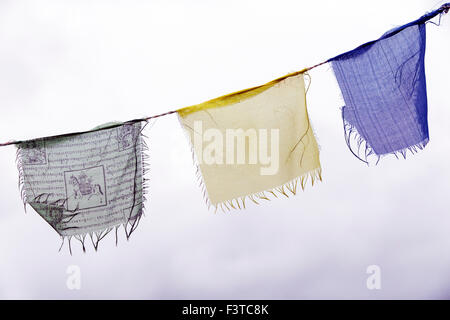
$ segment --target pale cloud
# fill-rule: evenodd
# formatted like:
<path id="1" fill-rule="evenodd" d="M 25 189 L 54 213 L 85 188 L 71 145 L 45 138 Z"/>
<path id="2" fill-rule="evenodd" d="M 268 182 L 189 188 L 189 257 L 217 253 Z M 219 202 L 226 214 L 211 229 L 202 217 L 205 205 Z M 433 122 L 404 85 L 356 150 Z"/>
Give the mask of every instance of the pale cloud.
<path id="1" fill-rule="evenodd" d="M 147 131 L 151 165 L 150 193 L 145 217 L 128 243 L 121 235 L 117 249 L 112 235 L 102 241 L 96 254 L 90 246 L 86 255 L 74 241 L 74 255 L 70 256 L 66 247 L 59 253 L 60 238 L 30 207 L 25 215 L 18 190 L 14 147 L 0 148 L 1 181 L 0 186 L 0 298 L 120 298 L 238 298 L 448 298 L 450 257 L 448 194 L 450 188 L 449 151 L 448 64 L 450 17 L 444 16 L 440 27 L 428 24 L 426 61 L 429 102 L 430 143 L 424 150 L 406 160 L 385 159 L 377 167 L 368 167 L 353 157 L 346 147 L 339 108 L 343 103 L 330 68 L 326 66 L 311 71 L 312 83 L 307 95 L 310 117 L 320 145 L 324 181 L 289 199 L 271 201 L 260 206 L 250 205 L 246 211 L 214 214 L 206 208 L 196 181 L 188 143 L 175 115 L 160 119 Z M 435 1 L 379 1 L 376 6 L 358 1 L 195 1 L 149 2 L 137 1 L 41 1 L 10 1 L 0 3 L 0 70 L 1 140 L 30 138 L 86 129 L 114 120 L 125 120 L 166 111 L 196 103 L 230 92 L 263 83 L 282 75 L 316 63 L 377 37 L 392 27 L 417 18 L 426 11 L 437 7 Z M 371 265 L 381 266 L 382 290 L 368 290 L 366 268 Z M 66 269 L 72 265 L 80 266 L 81 290 L 68 290 Z"/>

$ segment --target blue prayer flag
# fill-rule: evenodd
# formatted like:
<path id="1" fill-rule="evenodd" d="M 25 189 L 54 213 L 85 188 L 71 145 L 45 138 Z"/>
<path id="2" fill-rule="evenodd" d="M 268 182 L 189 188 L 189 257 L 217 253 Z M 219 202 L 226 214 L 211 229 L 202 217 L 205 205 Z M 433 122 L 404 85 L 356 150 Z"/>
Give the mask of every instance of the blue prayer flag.
<path id="1" fill-rule="evenodd" d="M 368 155 L 376 155 L 379 161 L 380 156 L 390 154 L 400 154 L 406 157 L 406 151 L 416 152 L 427 144 L 429 137 L 427 118 L 427 96 L 424 63 L 426 36 L 425 22 L 441 12 L 434 11 L 417 20 L 387 32 L 378 40 L 366 43 L 353 50 L 330 59 L 334 73 L 336 77 L 345 102 L 342 112 L 346 141 L 350 149 L 360 160 L 367 162 Z M 356 138 L 358 150 L 355 151 L 351 144 L 351 137 Z M 362 156 L 360 148 L 364 145 Z"/>

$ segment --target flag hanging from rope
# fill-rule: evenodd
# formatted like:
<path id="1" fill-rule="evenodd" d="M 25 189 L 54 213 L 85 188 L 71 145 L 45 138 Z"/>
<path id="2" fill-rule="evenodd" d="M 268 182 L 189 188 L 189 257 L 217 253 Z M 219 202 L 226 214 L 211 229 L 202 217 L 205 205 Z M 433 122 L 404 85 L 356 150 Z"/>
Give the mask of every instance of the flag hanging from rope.
<path id="1" fill-rule="evenodd" d="M 295 194 L 298 188 L 303 188 L 308 178 L 313 183 L 317 178 L 321 179 L 321 172 L 318 147 L 307 112 L 303 70 L 274 80 L 264 85 L 244 90 L 214 99 L 201 104 L 178 110 L 181 124 L 190 136 L 194 157 L 197 163 L 197 172 L 204 188 L 204 195 L 208 204 L 225 209 L 245 207 L 246 198 L 258 204 L 260 200 L 269 200 L 269 194 L 274 196 Z"/>
<path id="2" fill-rule="evenodd" d="M 17 155 L 22 197 L 25 205 L 29 204 L 36 212 L 50 224 L 63 239 L 68 238 L 70 251 L 70 241 L 72 236 L 81 242 L 84 250 L 86 235 L 90 237 L 95 249 L 97 249 L 99 241 L 115 228 L 117 242 L 117 229 L 123 225 L 127 239 L 136 228 L 142 215 L 144 195 L 143 190 L 144 175 L 143 150 L 146 146 L 141 136 L 141 127 L 140 123 L 118 125 L 113 128 L 68 136 L 40 139 L 23 142 L 18 145 Z"/>
<path id="3" fill-rule="evenodd" d="M 427 144 L 429 139 L 427 116 L 427 99 L 424 60 L 425 52 L 425 22 L 437 13 L 433 12 L 415 21 L 387 32 L 380 39 L 365 44 L 353 50 L 330 59 L 336 77 L 345 102 L 342 113 L 347 144 L 352 152 L 360 159 L 367 163 L 369 155 L 376 155 L 377 162 L 381 156 L 390 154 L 406 156 L 407 151 L 416 152 Z"/>

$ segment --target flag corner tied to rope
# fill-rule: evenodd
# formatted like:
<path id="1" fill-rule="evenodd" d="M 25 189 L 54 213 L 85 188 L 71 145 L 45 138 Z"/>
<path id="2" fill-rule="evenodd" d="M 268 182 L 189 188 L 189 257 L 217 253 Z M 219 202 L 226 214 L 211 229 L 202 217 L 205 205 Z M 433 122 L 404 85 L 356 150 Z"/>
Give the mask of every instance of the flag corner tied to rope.
<path id="1" fill-rule="evenodd" d="M 367 163 L 369 155 L 374 155 L 378 161 L 381 157 L 389 154 L 402 155 L 405 159 L 408 149 L 412 154 L 424 148 L 429 140 L 429 135 L 427 117 L 427 98 L 424 62 L 426 39 L 425 22 L 439 14 L 446 12 L 444 6 L 439 9 L 429 13 L 414 21 L 389 31 L 377 40 L 366 43 L 353 50 L 330 59 L 331 64 L 342 94 L 345 104 L 342 108 L 342 113 L 346 142 L 352 153 L 361 160 Z M 351 145 L 356 143 L 357 150 Z M 362 155 L 360 148 L 364 145 Z"/>
<path id="2" fill-rule="evenodd" d="M 110 125 L 98 127 L 89 132 L 24 141 L 17 145 L 17 161 L 21 194 L 24 205 L 29 204 L 43 219 L 49 223 L 62 238 L 62 246 L 67 238 L 70 252 L 72 254 L 71 239 L 74 238 L 80 242 L 84 252 L 86 236 L 90 237 L 95 250 L 97 250 L 99 242 L 114 229 L 117 243 L 117 234 L 119 227 L 123 226 L 127 240 L 138 225 L 144 210 L 146 173 L 145 152 L 148 148 L 142 136 L 143 127 L 140 122 Z"/>
<path id="3" fill-rule="evenodd" d="M 296 194 L 298 188 L 304 188 L 308 178 L 313 185 L 316 179 L 321 180 L 321 171 L 318 147 L 307 112 L 303 70 L 279 78 L 263 85 L 230 94 L 196 105 L 178 110 L 181 125 L 189 136 L 194 157 L 197 167 L 197 174 L 203 189 L 203 194 L 207 205 L 224 210 L 245 208 L 247 199 L 257 204 L 263 200 L 270 200 L 269 196 Z"/>

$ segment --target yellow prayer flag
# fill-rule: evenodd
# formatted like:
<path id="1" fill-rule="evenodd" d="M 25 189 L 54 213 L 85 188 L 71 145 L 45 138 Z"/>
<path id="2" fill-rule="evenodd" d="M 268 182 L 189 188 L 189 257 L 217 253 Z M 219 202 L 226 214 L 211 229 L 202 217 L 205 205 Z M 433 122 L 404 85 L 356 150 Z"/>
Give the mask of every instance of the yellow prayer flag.
<path id="1" fill-rule="evenodd" d="M 198 168 L 198 172 L 202 179 L 207 203 L 214 206 L 228 209 L 245 207 L 246 197 L 258 204 L 260 199 L 269 200 L 267 192 L 276 197 L 278 193 L 288 197 L 288 193 L 295 194 L 298 186 L 303 188 L 309 176 L 312 183 L 321 176 L 318 146 L 307 113 L 303 70 L 274 80 L 266 84 L 227 95 L 196 105 L 178 110 L 181 124 L 189 134 Z"/>

